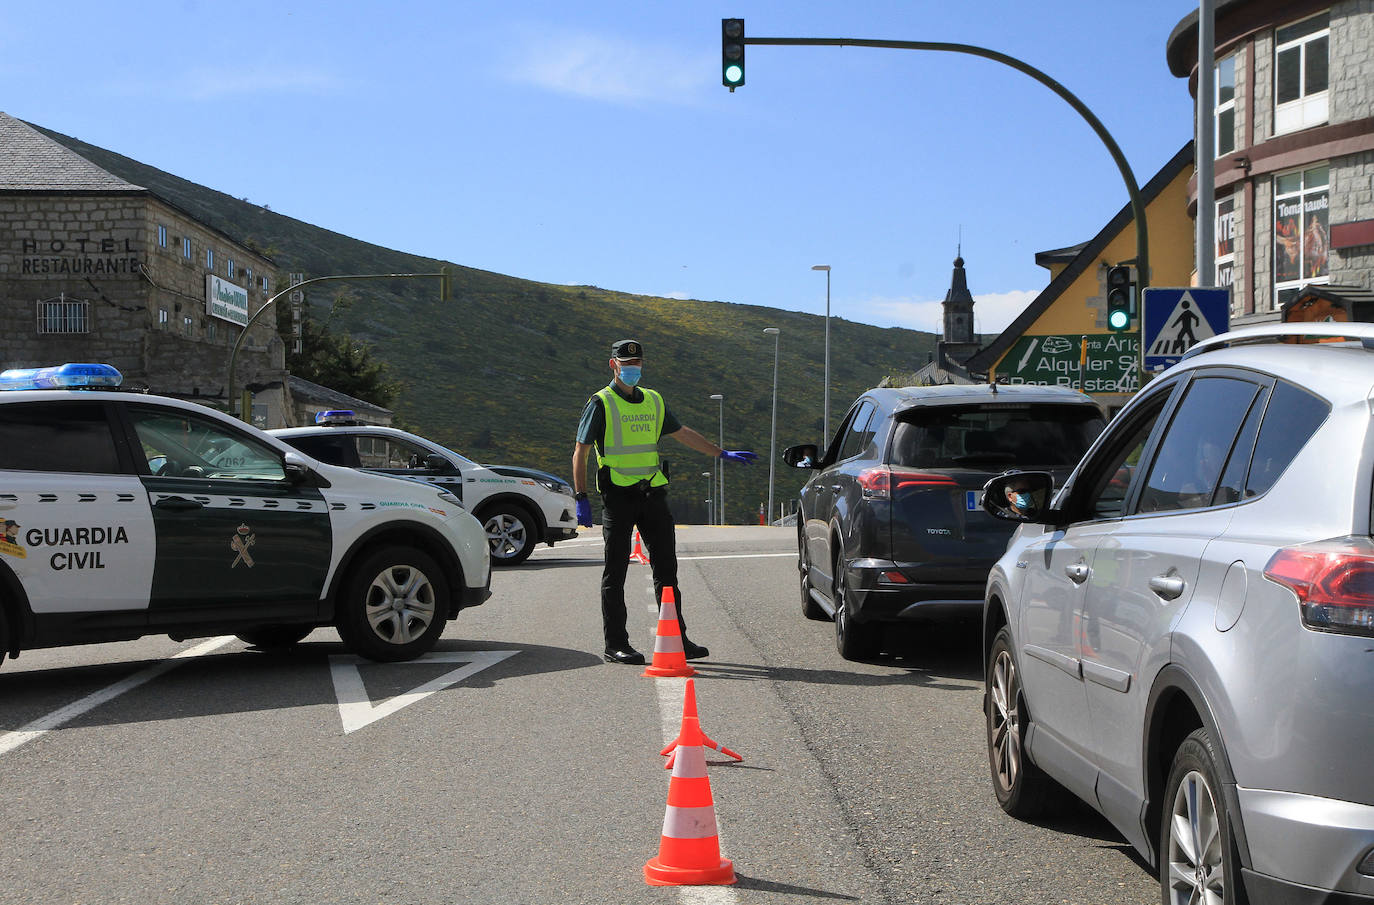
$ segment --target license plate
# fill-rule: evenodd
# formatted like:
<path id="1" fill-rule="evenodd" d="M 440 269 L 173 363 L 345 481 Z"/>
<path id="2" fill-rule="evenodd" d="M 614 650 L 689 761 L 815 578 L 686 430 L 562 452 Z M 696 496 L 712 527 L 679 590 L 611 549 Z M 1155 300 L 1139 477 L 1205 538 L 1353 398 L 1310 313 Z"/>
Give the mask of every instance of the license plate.
<path id="1" fill-rule="evenodd" d="M 966 492 L 966 511 L 977 511 L 981 509 L 979 498 L 981 491 L 970 490 Z"/>

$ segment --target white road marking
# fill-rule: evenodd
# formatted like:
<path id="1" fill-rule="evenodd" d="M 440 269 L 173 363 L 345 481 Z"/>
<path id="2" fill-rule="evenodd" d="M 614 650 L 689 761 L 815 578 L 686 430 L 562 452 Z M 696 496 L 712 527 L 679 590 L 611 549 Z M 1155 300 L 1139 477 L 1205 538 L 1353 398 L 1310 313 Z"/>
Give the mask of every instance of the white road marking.
<path id="1" fill-rule="evenodd" d="M 99 706 L 171 670 L 185 660 L 204 655 L 234 640 L 234 636 L 222 636 L 210 639 L 176 654 L 171 657 L 48 714 L 19 729 L 0 735 L 0 755 L 10 752 L 29 742 Z"/>
<path id="2" fill-rule="evenodd" d="M 680 732 L 685 693 L 686 678 L 656 678 L 654 679 L 663 739 L 665 745 L 676 740 Z M 741 901 L 737 890 L 732 886 L 680 886 L 679 891 L 679 901 L 686 905 L 736 905 Z M 717 813 L 717 834 L 722 857 L 729 857 L 724 841 L 725 837 Z M 658 612 L 651 582 L 648 589 L 650 613 Z M 701 687 L 698 683 L 698 701 L 701 696 Z"/>
<path id="3" fill-rule="evenodd" d="M 787 552 L 783 553 L 739 554 L 702 555 L 696 556 L 678 556 L 678 562 L 701 560 L 726 559 L 744 559 L 761 558 L 796 557 L 797 552 Z"/>
<path id="4" fill-rule="evenodd" d="M 371 662 L 353 655 L 330 656 L 330 667 L 344 733 L 349 734 L 461 681 L 520 652 L 519 650 L 486 650 L 476 651 L 431 652 L 408 663 L 438 662 L 466 664 L 415 688 L 374 705 L 368 696 L 358 666 Z"/>

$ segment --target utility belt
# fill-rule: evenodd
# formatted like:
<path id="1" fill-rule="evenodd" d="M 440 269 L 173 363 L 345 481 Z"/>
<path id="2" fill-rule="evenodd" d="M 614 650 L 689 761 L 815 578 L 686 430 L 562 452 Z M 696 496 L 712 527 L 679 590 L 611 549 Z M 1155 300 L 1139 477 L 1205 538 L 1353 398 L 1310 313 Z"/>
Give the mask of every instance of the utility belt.
<path id="1" fill-rule="evenodd" d="M 661 491 L 666 494 L 667 484 L 653 486 L 650 479 L 645 479 L 630 485 L 622 485 L 614 483 L 610 478 L 609 469 L 599 469 L 598 482 L 598 487 L 603 497 L 619 494 L 646 496 L 655 491 Z"/>

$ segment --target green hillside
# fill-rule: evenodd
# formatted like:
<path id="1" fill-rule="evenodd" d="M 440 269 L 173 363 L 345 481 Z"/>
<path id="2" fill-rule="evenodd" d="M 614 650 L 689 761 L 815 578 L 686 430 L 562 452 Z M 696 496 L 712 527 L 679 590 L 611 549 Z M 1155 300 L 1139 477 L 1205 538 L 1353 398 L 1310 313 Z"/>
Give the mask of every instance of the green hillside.
<path id="1" fill-rule="evenodd" d="M 719 404 L 707 397 L 723 392 L 725 446 L 754 449 L 764 457 L 755 467 L 729 467 L 725 482 L 728 521 L 753 522 L 767 494 L 774 340 L 761 331 L 771 325 L 781 329 L 777 425 L 777 447 L 821 440 L 824 317 L 757 306 L 632 295 L 589 286 L 554 286 L 453 264 L 453 301 L 439 302 L 437 280 L 362 281 L 347 287 L 355 300 L 336 323 L 371 343 L 405 386 L 395 407 L 404 425 L 480 461 L 528 465 L 568 477 L 575 426 L 586 398 L 610 378 L 606 363 L 611 341 L 631 335 L 646 345 L 645 384 L 660 390 L 679 419 L 714 440 L 718 436 Z M 268 210 L 64 135 L 41 131 L 124 179 L 147 188 L 195 217 L 275 260 L 282 273 L 297 271 L 310 276 L 356 273 L 434 272 L 444 263 L 366 243 Z M 908 373 L 924 364 L 936 345 L 933 334 L 858 324 L 831 316 L 832 429 L 856 395 L 892 372 Z M 681 522 L 703 522 L 710 460 L 670 440 L 662 447 L 672 466 L 674 509 Z M 801 484 L 801 474 L 778 462 L 775 499 L 788 500 Z M 311 305 L 327 307 L 340 290 L 328 287 L 307 292 Z"/>

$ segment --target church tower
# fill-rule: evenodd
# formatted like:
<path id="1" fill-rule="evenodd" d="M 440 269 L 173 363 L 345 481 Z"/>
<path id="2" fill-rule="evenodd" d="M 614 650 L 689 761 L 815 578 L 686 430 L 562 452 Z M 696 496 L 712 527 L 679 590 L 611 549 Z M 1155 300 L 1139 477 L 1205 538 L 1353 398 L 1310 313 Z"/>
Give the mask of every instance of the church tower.
<path id="1" fill-rule="evenodd" d="M 943 338 L 946 343 L 970 343 L 975 342 L 973 314 L 974 300 L 968 288 L 963 257 L 960 255 L 955 258 L 951 284 L 943 303 Z"/>
<path id="2" fill-rule="evenodd" d="M 973 298 L 969 290 L 960 247 L 955 259 L 950 287 L 943 303 L 943 337 L 937 346 L 937 360 L 941 369 L 963 377 L 968 377 L 962 364 L 979 349 L 974 327 Z"/>

